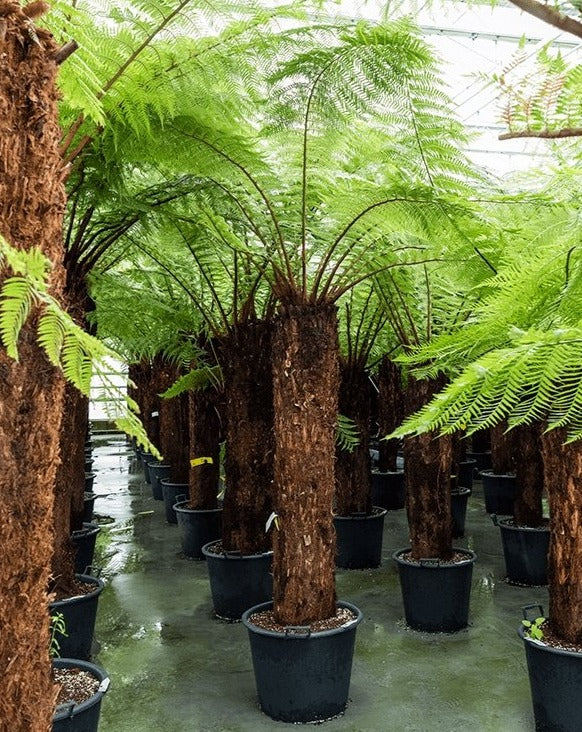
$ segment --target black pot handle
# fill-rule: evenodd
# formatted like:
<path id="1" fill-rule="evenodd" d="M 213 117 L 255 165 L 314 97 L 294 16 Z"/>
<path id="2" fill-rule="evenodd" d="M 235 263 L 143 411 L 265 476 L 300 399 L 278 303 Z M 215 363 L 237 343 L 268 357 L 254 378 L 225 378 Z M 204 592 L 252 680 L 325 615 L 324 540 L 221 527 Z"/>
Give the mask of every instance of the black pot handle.
<path id="1" fill-rule="evenodd" d="M 242 558 L 242 554 L 240 550 L 223 550 L 222 553 L 224 557 L 232 559 L 240 559 Z"/>
<path id="2" fill-rule="evenodd" d="M 188 496 L 185 494 L 180 494 L 175 497 L 176 504 L 184 501 L 188 499 Z"/>
<path id="3" fill-rule="evenodd" d="M 311 627 L 308 625 L 287 625 L 284 630 L 285 634 L 285 638 L 292 634 L 295 635 L 300 635 L 309 638 L 311 635 Z"/>
<path id="4" fill-rule="evenodd" d="M 521 607 L 524 620 L 529 620 L 528 615 L 528 611 L 536 609 L 540 611 L 534 617 L 544 617 L 544 612 L 543 607 L 539 604 L 531 604 L 527 605 Z"/>
<path id="5" fill-rule="evenodd" d="M 494 513 L 490 515 L 490 517 L 492 521 L 495 526 L 499 526 L 499 523 L 497 514 Z"/>
<path id="6" fill-rule="evenodd" d="M 67 716 L 68 719 L 72 719 L 74 715 L 74 711 L 76 703 L 72 701 L 66 702 L 62 704 L 58 705 L 56 711 L 60 713 L 64 712 Z"/>

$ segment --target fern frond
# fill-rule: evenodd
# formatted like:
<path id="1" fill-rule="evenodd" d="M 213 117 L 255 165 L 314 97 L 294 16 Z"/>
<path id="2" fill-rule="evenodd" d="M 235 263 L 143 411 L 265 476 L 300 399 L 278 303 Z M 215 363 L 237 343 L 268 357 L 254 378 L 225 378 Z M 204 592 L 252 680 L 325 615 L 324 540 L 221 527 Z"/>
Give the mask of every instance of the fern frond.
<path id="1" fill-rule="evenodd" d="M 167 390 L 160 395 L 164 398 L 169 399 L 175 397 L 188 391 L 196 391 L 212 387 L 216 388 L 220 386 L 222 378 L 222 373 L 219 366 L 206 366 L 201 368 L 193 369 L 189 373 L 182 376 Z"/>
<path id="2" fill-rule="evenodd" d="M 358 445 L 360 440 L 359 433 L 354 421 L 348 417 L 340 414 L 338 414 L 337 422 L 336 441 L 337 444 L 340 449 L 351 453 Z"/>
<path id="3" fill-rule="evenodd" d="M 18 342 L 20 333 L 31 311 L 35 298 L 35 291 L 34 282 L 23 277 L 10 277 L 5 280 L 0 290 L 0 336 L 8 354 L 13 360 L 18 360 Z"/>

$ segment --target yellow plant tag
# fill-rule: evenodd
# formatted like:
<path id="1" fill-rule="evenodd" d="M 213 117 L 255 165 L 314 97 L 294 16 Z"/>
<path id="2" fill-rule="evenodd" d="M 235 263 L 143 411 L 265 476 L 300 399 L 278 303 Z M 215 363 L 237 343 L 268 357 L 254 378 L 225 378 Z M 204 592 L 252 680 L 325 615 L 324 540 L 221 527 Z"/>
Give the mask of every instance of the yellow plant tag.
<path id="1" fill-rule="evenodd" d="M 190 460 L 190 464 L 193 468 L 194 467 L 205 464 L 213 464 L 213 458 L 211 457 L 201 457 Z"/>

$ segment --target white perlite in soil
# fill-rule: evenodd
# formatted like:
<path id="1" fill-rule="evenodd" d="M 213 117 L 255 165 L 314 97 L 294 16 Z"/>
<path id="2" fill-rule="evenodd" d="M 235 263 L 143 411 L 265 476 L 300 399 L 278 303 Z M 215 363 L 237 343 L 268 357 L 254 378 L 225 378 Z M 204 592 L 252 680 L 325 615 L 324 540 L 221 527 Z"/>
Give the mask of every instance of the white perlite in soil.
<path id="1" fill-rule="evenodd" d="M 53 676 L 55 683 L 61 686 L 57 699 L 57 705 L 73 702 L 79 704 L 88 699 L 96 693 L 100 684 L 100 680 L 88 672 L 77 668 L 60 668 L 58 669 L 53 669 Z"/>

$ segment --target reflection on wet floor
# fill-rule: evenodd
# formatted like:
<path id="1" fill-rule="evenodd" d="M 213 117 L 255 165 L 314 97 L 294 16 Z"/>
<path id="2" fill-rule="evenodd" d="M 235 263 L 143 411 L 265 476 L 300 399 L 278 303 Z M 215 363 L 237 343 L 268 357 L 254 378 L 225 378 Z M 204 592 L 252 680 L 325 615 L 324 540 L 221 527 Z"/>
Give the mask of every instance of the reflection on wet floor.
<path id="1" fill-rule="evenodd" d="M 163 502 L 153 501 L 151 490 L 123 437 L 100 435 L 94 436 L 95 512 L 102 526 L 98 547 L 98 560 L 108 584 L 100 600 L 97 624 L 97 660 L 109 673 L 113 682 L 102 708 L 100 732 L 254 732 L 283 729 L 286 725 L 272 721 L 258 710 L 247 636 L 243 626 L 214 619 L 205 563 L 189 560 L 181 554 L 179 527 L 165 523 Z M 338 598 L 355 603 L 364 612 L 364 621 L 358 629 L 349 704 L 344 716 L 323 725 L 330 732 L 526 732 L 534 728 L 523 647 L 516 634 L 523 604 L 540 603 L 547 609 L 547 589 L 509 586 L 505 581 L 499 531 L 485 513 L 480 485 L 477 481 L 468 505 L 465 537 L 455 544 L 476 550 L 478 558 L 474 568 L 469 629 L 452 635 L 415 633 L 405 626 L 397 575 L 390 554 L 408 543 L 404 511 L 388 512 L 385 523 L 382 567 L 375 570 L 337 570 Z"/>

